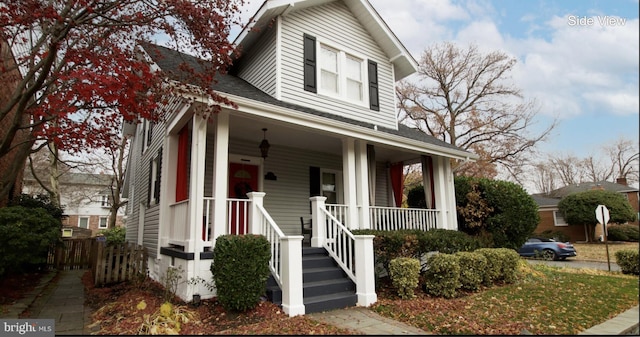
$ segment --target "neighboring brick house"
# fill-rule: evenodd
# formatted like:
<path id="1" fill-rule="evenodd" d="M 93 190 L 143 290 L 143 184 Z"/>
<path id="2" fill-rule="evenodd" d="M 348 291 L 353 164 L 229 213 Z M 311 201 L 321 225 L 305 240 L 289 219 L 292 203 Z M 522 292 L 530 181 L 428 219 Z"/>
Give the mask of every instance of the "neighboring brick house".
<path id="1" fill-rule="evenodd" d="M 85 237 L 87 231 L 78 229 L 87 229 L 91 230 L 91 236 L 95 236 L 99 231 L 107 228 L 110 211 L 109 188 L 112 176 L 107 174 L 65 173 L 60 178 L 61 203 L 64 209 L 64 213 L 66 216 L 63 220 L 63 227 L 66 229 L 75 229 L 77 235 L 80 231 Z M 25 173 L 25 178 L 23 184 L 23 193 L 31 195 L 35 195 L 45 193 L 41 186 L 37 182 L 30 173 Z M 121 209 L 117 217 L 116 226 L 124 226 L 123 220 L 124 209 Z"/>
<path id="2" fill-rule="evenodd" d="M 606 181 L 594 182 L 586 182 L 570 185 L 557 189 L 546 194 L 537 194 L 531 195 L 539 207 L 540 222 L 534 232 L 541 233 L 548 230 L 554 232 L 560 232 L 566 234 L 571 242 L 582 241 L 586 241 L 587 234 L 585 226 L 569 226 L 565 221 L 562 215 L 558 210 L 558 204 L 561 199 L 566 196 L 573 193 L 582 192 L 594 189 L 601 189 L 621 193 L 626 196 L 635 212 L 640 216 L 639 209 L 640 211 L 639 197 L 638 199 L 639 190 L 627 185 L 626 179 L 619 178 L 616 183 Z M 638 220 L 632 223 L 638 226 Z"/>

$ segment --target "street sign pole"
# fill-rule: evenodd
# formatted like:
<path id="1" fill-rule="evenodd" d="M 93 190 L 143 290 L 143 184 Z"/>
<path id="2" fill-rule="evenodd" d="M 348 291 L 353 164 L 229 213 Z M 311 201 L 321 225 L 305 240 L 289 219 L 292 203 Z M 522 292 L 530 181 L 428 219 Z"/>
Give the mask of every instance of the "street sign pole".
<path id="1" fill-rule="evenodd" d="M 603 226 L 603 234 L 606 250 L 607 258 L 608 270 L 611 271 L 610 262 L 610 258 L 608 246 L 607 231 L 607 223 L 609 220 L 609 212 L 605 205 L 599 205 L 596 209 L 596 218 Z"/>

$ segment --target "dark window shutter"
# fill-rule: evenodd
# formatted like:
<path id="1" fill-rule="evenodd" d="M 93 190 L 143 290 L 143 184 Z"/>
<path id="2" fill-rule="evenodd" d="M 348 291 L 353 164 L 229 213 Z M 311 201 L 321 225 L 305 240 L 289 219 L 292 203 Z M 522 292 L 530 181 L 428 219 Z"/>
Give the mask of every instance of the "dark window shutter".
<path id="1" fill-rule="evenodd" d="M 147 142 L 147 146 L 150 146 L 152 139 L 152 135 L 154 124 L 154 123 L 150 121 L 148 125 L 148 133 Z"/>
<path id="2" fill-rule="evenodd" d="M 317 92 L 316 69 L 316 41 L 315 37 L 305 34 L 304 35 L 304 90 L 309 91 L 315 93 Z"/>
<path id="3" fill-rule="evenodd" d="M 160 195 L 161 177 L 162 157 L 162 146 L 158 151 L 157 160 L 156 179 L 155 183 L 154 196 L 156 204 L 159 203 Z"/>
<path id="4" fill-rule="evenodd" d="M 310 167 L 310 172 L 309 176 L 310 180 L 309 182 L 310 190 L 310 196 L 321 196 L 320 181 L 320 168 L 318 167 Z"/>
<path id="5" fill-rule="evenodd" d="M 152 183 L 153 163 L 153 157 L 149 162 L 148 182 L 148 187 L 147 202 L 147 206 L 149 206 L 151 201 L 151 195 Z"/>
<path id="6" fill-rule="evenodd" d="M 369 60 L 368 63 L 368 70 L 369 90 L 370 110 L 380 111 L 379 102 L 378 87 L 377 64 L 376 62 Z"/>

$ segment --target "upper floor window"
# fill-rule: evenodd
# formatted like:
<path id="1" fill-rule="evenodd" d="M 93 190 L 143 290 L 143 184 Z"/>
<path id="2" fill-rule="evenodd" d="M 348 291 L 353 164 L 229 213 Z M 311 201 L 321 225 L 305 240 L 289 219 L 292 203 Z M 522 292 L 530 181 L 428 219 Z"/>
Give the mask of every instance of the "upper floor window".
<path id="1" fill-rule="evenodd" d="M 364 97 L 363 74 L 365 73 L 364 66 L 364 60 L 358 57 L 325 45 L 321 43 L 320 48 L 320 93 L 333 96 L 359 104 L 364 104 Z"/>
<path id="2" fill-rule="evenodd" d="M 370 60 L 366 61 L 364 57 L 359 57 L 353 54 L 324 43 L 316 43 L 315 37 L 304 34 L 304 90 L 323 94 L 364 106 L 368 105 L 371 110 L 379 111 L 377 63 Z M 320 78 L 317 84 L 316 78 Z M 318 47 L 319 52 L 315 53 Z"/>
<path id="3" fill-rule="evenodd" d="M 107 195 L 101 195 L 101 206 L 104 207 L 110 207 L 109 196 Z"/>

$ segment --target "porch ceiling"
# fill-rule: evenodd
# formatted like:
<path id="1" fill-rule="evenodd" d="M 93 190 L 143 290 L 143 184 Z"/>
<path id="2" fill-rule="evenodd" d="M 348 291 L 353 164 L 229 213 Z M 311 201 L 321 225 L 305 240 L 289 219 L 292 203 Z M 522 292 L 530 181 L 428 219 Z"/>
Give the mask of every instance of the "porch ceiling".
<path id="1" fill-rule="evenodd" d="M 263 138 L 263 133 L 262 128 L 267 128 L 266 137 L 271 147 L 282 146 L 304 149 L 311 151 L 336 154 L 340 155 L 342 152 L 342 143 L 341 139 L 345 136 L 329 133 L 329 132 L 297 124 L 286 123 L 272 120 L 243 116 L 238 113 L 232 112 L 230 118 L 230 137 L 232 138 L 245 140 L 256 144 L 256 156 L 261 155 L 258 146 Z M 405 151 L 397 148 L 391 148 L 382 144 L 373 144 L 375 147 L 377 161 L 381 161 L 396 162 L 400 161 L 411 162 L 419 162 L 419 154 Z M 209 132 L 213 132 L 213 128 L 209 128 Z"/>

